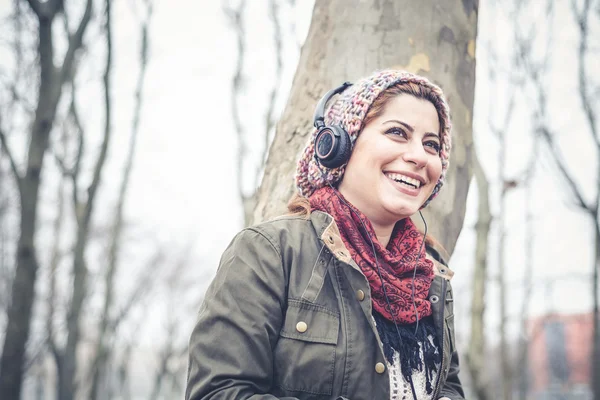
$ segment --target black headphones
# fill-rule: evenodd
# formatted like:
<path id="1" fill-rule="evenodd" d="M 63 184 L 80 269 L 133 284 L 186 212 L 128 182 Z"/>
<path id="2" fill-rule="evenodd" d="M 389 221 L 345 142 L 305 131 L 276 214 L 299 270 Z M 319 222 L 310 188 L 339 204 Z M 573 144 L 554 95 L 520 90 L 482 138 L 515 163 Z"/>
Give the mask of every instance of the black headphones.
<path id="1" fill-rule="evenodd" d="M 327 92 L 320 100 L 316 107 L 314 115 L 314 126 L 319 130 L 315 139 L 315 159 L 322 165 L 328 168 L 336 168 L 348 162 L 352 151 L 351 141 L 349 135 L 341 126 L 335 125 L 327 126 L 324 122 L 324 118 L 325 108 L 328 102 L 333 96 L 342 92 L 353 84 L 346 82 L 340 86 Z"/>

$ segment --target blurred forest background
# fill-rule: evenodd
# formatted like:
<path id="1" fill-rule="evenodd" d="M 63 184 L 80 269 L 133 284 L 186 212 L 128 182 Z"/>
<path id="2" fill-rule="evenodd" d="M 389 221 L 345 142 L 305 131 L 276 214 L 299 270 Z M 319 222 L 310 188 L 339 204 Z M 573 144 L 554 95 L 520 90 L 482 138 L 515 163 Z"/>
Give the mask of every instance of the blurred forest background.
<path id="1" fill-rule="evenodd" d="M 468 399 L 600 399 L 599 263 L 600 259 L 600 0 L 316 0 L 211 1 L 165 0 L 0 0 L 0 400 L 171 399 L 183 397 L 187 364 L 187 343 L 203 294 L 215 272 L 221 253 L 239 228 L 278 214 L 292 190 L 292 167 L 310 128 L 314 103 L 330 87 L 386 67 L 405 68 L 439 82 L 449 97 L 456 136 L 448 187 L 427 212 L 428 223 L 448 251 L 454 275 L 457 345 L 461 354 L 462 376 Z"/>

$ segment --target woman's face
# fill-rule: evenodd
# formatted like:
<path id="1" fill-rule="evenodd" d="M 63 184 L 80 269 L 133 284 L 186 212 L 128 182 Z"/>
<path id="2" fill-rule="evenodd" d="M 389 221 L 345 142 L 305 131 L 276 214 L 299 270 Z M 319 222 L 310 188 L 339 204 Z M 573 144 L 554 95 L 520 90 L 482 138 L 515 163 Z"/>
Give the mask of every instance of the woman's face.
<path id="1" fill-rule="evenodd" d="M 407 94 L 403 94 L 390 100 L 384 108 L 384 113 L 368 123 L 358 137 L 339 188 L 343 196 L 368 217 L 374 225 L 388 225 L 415 214 L 429 197 L 441 175 L 442 167 L 439 151 L 441 142 L 439 137 L 440 127 L 437 111 L 432 103 Z"/>

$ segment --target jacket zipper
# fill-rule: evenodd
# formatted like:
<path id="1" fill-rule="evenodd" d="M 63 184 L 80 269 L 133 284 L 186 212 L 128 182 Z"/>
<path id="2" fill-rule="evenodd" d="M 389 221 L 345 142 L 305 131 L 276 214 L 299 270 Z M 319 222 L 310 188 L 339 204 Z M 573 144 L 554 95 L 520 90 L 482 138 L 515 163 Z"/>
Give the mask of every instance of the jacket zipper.
<path id="1" fill-rule="evenodd" d="M 442 357 L 440 366 L 440 370 L 438 372 L 437 380 L 433 398 L 436 399 L 439 397 L 440 385 L 441 381 L 441 377 L 444 372 L 444 367 L 445 361 L 444 354 L 445 356 L 444 347 L 444 337 L 446 329 L 445 324 L 445 320 L 444 316 L 446 295 L 446 280 L 442 278 L 442 293 L 440 299 L 442 310 L 442 320 L 441 333 L 440 350 Z"/>

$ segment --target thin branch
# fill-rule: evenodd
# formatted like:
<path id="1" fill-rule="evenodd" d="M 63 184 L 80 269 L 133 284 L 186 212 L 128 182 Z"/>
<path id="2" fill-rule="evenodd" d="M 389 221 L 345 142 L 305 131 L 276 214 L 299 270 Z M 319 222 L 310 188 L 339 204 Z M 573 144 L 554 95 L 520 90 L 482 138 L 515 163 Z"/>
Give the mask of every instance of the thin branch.
<path id="1" fill-rule="evenodd" d="M 19 190 L 21 193 L 21 184 L 22 178 L 20 174 L 14 157 L 10 148 L 9 148 L 6 136 L 0 125 L 0 143 L 1 149 L 7 157 L 9 159 L 10 165 L 12 171 Z M 0 123 L 1 125 L 2 120 L 0 116 Z"/>
<path id="2" fill-rule="evenodd" d="M 67 167 L 65 162 L 64 159 L 59 156 L 56 152 L 52 151 L 51 152 L 58 167 L 61 172 L 62 175 L 66 177 L 70 177 L 73 175 L 73 171 Z"/>
<path id="3" fill-rule="evenodd" d="M 267 111 L 265 117 L 265 126 L 263 150 L 255 175 L 254 188 L 258 188 L 261 172 L 263 171 L 271 141 L 271 135 L 274 125 L 275 116 L 274 116 L 277 97 L 281 83 L 283 67 L 283 56 L 282 33 L 281 25 L 278 14 L 278 7 L 277 0 L 270 0 L 269 14 L 273 27 L 273 40 L 275 47 L 275 55 L 276 61 L 274 82 L 270 93 Z"/>
<path id="4" fill-rule="evenodd" d="M 525 227 L 526 231 L 525 256 L 525 261 L 523 283 L 523 300 L 520 314 L 521 318 L 520 327 L 521 331 L 519 340 L 518 363 L 516 367 L 518 374 L 518 390 L 522 399 L 526 399 L 528 383 L 528 364 L 529 346 L 530 340 L 527 334 L 527 324 L 530 318 L 530 306 L 533 289 L 534 244 L 535 232 L 533 224 L 533 206 L 532 202 L 533 192 L 532 184 L 536 165 L 538 158 L 538 136 L 534 138 L 533 151 L 530 157 L 526 171 L 524 174 L 525 194 Z"/>
<path id="5" fill-rule="evenodd" d="M 589 25 L 588 19 L 590 7 L 590 0 L 585 0 L 582 12 L 578 13 L 576 3 L 572 1 L 573 11 L 576 17 L 581 37 L 578 52 L 578 64 L 579 62 L 578 74 L 579 92 L 585 114 L 589 124 L 592 135 L 597 147 L 600 152 L 600 139 L 598 133 L 596 115 L 592 107 L 591 100 L 588 94 L 587 90 L 589 86 L 588 77 L 585 61 L 588 51 Z"/>
<path id="6" fill-rule="evenodd" d="M 74 206 L 78 209 L 79 203 L 78 184 L 81 167 L 81 162 L 83 157 L 85 146 L 85 131 L 79 117 L 77 106 L 76 88 L 75 79 L 71 83 L 71 100 L 69 108 L 69 116 L 76 129 L 78 141 L 77 151 L 74 164 L 72 170 L 72 183 L 73 187 L 72 192 Z"/>
<path id="7" fill-rule="evenodd" d="M 103 138 L 99 154 L 94 168 L 92 181 L 87 189 L 87 200 L 84 207 L 82 215 L 82 222 L 87 226 L 91 218 L 92 212 L 100 182 L 101 174 L 105 163 L 111 136 L 112 136 L 112 114 L 111 89 L 112 65 L 112 55 L 113 51 L 112 42 L 111 4 L 112 0 L 106 0 L 106 20 L 105 24 L 107 52 L 103 79 L 104 97 L 105 119 Z M 88 0 L 88 5 L 91 1 L 92 0 Z"/>
<path id="8" fill-rule="evenodd" d="M 138 304 L 141 298 L 149 293 L 153 286 L 158 268 L 164 260 L 164 253 L 159 249 L 150 261 L 147 267 L 144 268 L 144 273 L 136 279 L 137 284 L 132 291 L 129 297 L 125 301 L 119 312 L 111 321 L 108 329 L 115 330 L 129 313 L 130 309 L 136 304 Z"/>
<path id="9" fill-rule="evenodd" d="M 92 16 L 93 2 L 92 0 L 87 0 L 86 7 L 78 27 L 74 34 L 70 36 L 68 48 L 65 54 L 60 72 L 60 83 L 62 84 L 73 81 L 75 54 L 77 50 L 81 48 L 83 39 L 83 35 Z M 57 2 L 61 2 L 63 0 L 56 0 Z"/>
<path id="10" fill-rule="evenodd" d="M 111 0 L 105 0 L 105 25 L 107 52 L 103 83 L 104 93 L 104 102 L 106 115 L 103 139 L 100 152 L 94 168 L 92 181 L 88 188 L 87 199 L 81 204 L 76 204 L 77 227 L 72 266 L 72 290 L 71 299 L 67 316 L 67 337 L 64 355 L 68 367 L 60 378 L 59 398 L 72 390 L 71 386 L 74 384 L 77 367 L 77 347 L 81 339 L 80 320 L 85 298 L 89 295 L 86 285 L 88 272 L 86 262 L 85 254 L 88 243 L 92 213 L 100 180 L 100 175 L 104 165 L 109 141 L 111 134 L 111 120 L 110 79 L 112 68 L 112 35 Z M 73 81 L 73 63 L 75 50 L 81 46 L 83 33 L 91 16 L 91 0 L 88 1 L 84 15 L 77 31 L 69 40 L 69 46 L 61 70 L 61 77 L 62 83 Z M 73 187 L 73 196 L 75 200 L 77 188 Z"/>
<path id="11" fill-rule="evenodd" d="M 600 157 L 600 138 L 598 134 L 596 115 L 593 109 L 592 100 L 588 92 L 589 84 L 586 63 L 586 58 L 588 51 L 589 25 L 588 19 L 589 17 L 591 4 L 590 0 L 584 0 L 583 8 L 580 13 L 574 0 L 571 4 L 573 12 L 575 16 L 580 33 L 580 39 L 578 51 L 578 89 L 583 108 L 584 113 L 588 122 L 590 132 L 596 146 L 597 153 Z M 597 216 L 600 208 L 600 190 L 597 190 L 596 197 L 593 213 Z M 598 174 L 596 184 L 600 189 L 600 176 Z M 600 165 L 598 172 L 600 175 Z"/>
<path id="12" fill-rule="evenodd" d="M 499 138 L 503 138 L 507 131 L 509 126 L 512 119 L 512 114 L 513 114 L 516 101 L 516 90 L 511 90 L 511 94 L 509 100 L 508 106 L 500 127 L 497 127 L 490 117 L 488 121 L 489 127 L 493 134 L 495 134 Z"/>
<path id="13" fill-rule="evenodd" d="M 472 379 L 474 389 L 480 400 L 487 400 L 492 398 L 490 391 L 489 378 L 485 376 L 485 337 L 484 330 L 485 298 L 488 270 L 488 248 L 490 227 L 492 220 L 489 201 L 489 183 L 478 157 L 474 153 L 473 160 L 473 169 L 478 191 L 478 216 L 476 226 L 476 241 L 474 271 L 472 281 L 471 318 L 471 326 L 468 350 L 466 356 L 466 363 Z"/>
<path id="14" fill-rule="evenodd" d="M 141 28 L 140 70 L 135 93 L 134 115 L 130 140 L 126 163 L 120 188 L 111 236 L 108 258 L 108 264 L 105 276 L 105 296 L 95 356 L 92 366 L 92 386 L 90 396 L 92 400 L 97 398 L 101 370 L 109 354 L 106 342 L 107 329 L 110 324 L 110 312 L 113 305 L 114 293 L 114 280 L 117 270 L 119 253 L 122 240 L 124 206 L 132 170 L 139 127 L 142 104 L 142 95 L 148 60 L 148 38 L 149 24 L 153 9 L 152 1 L 147 1 L 148 12 Z"/>
<path id="15" fill-rule="evenodd" d="M 52 252 L 50 261 L 48 306 L 47 327 L 46 325 L 48 344 L 58 366 L 61 359 L 61 355 L 56 341 L 53 322 L 55 313 L 55 306 L 58 301 L 56 294 L 56 276 L 61 257 L 60 244 L 62 236 L 64 216 L 64 191 L 63 178 L 61 178 L 57 191 L 58 203 L 57 207 L 58 211 L 53 224 L 53 241 Z M 66 136 L 63 132 L 63 144 L 66 148 Z"/>
<path id="16" fill-rule="evenodd" d="M 57 149 L 50 148 L 49 150 L 53 156 L 55 162 L 61 173 L 63 177 L 67 177 L 72 178 L 74 172 L 73 168 L 69 168 L 64 158 L 67 150 L 67 125 L 65 120 L 62 127 L 62 135 L 61 140 L 62 138 L 63 150 L 59 156 Z M 62 179 L 61 182 L 62 185 Z"/>
<path id="17" fill-rule="evenodd" d="M 7 84 L 11 97 L 11 109 L 14 109 L 15 104 L 19 104 L 30 113 L 33 114 L 34 106 L 24 98 L 19 91 L 18 85 L 23 82 L 23 78 L 25 75 L 25 68 L 20 67 L 24 65 L 23 48 L 23 39 L 24 33 L 23 22 L 24 16 L 22 0 L 14 0 L 14 14 L 12 17 L 14 28 L 14 39 L 11 47 L 14 55 L 15 55 L 15 65 L 19 67 L 13 69 L 13 74 L 14 74 Z M 14 115 L 12 110 L 7 112 L 8 115 Z"/>
<path id="18" fill-rule="evenodd" d="M 241 121 L 240 110 L 238 102 L 243 86 L 243 75 L 245 52 L 245 47 L 244 40 L 245 36 L 244 25 L 244 12 L 246 1 L 241 0 L 237 9 L 225 8 L 225 13 L 230 19 L 236 32 L 237 48 L 237 58 L 234 75 L 231 87 L 231 103 L 232 107 L 231 111 L 238 143 L 237 154 L 237 167 L 236 172 L 238 195 L 244 204 L 247 198 L 243 189 L 243 166 L 247 151 L 246 144 L 244 138 L 244 129 Z"/>
<path id="19" fill-rule="evenodd" d="M 69 15 L 67 12 L 63 12 L 62 14 L 63 18 L 63 27 L 65 34 L 67 38 L 70 36 L 70 30 L 69 25 L 70 27 L 69 20 Z"/>
<path id="20" fill-rule="evenodd" d="M 577 202 L 578 206 L 589 212 L 593 209 L 585 203 L 579 188 L 571 175 L 568 171 L 564 160 L 560 151 L 557 146 L 555 146 L 553 139 L 554 135 L 550 132 L 548 128 L 544 126 L 540 126 L 538 129 L 538 133 L 546 140 L 549 149 L 560 172 L 570 189 Z"/>

